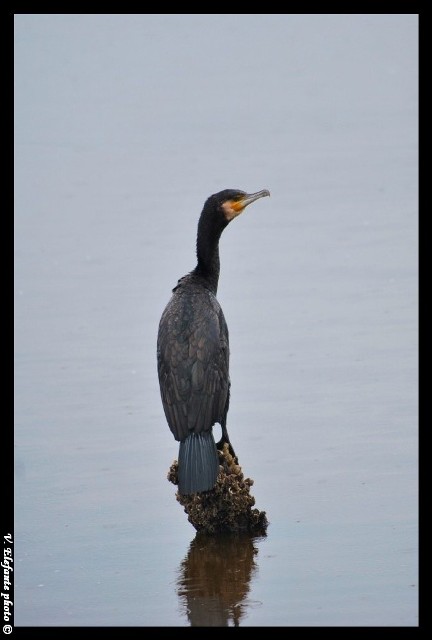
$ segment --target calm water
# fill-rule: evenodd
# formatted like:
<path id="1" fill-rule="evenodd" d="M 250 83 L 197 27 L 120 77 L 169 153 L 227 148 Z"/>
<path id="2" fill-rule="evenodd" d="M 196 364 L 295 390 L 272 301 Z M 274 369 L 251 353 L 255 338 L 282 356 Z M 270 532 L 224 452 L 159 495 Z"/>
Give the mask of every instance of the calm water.
<path id="1" fill-rule="evenodd" d="M 417 303 L 417 17 L 413 15 L 46 15 L 15 15 L 15 623 L 19 626 L 186 626 L 190 625 L 321 626 L 417 626 Z M 159 317 L 178 278 L 194 267 L 196 223 L 206 196 L 227 186 L 253 191 L 269 187 L 272 196 L 253 205 L 222 236 L 219 296 L 230 329 L 232 395 L 228 428 L 259 509 L 266 510 L 270 523 L 266 538 L 197 538 L 165 476 L 178 450 L 163 416 L 156 374 L 156 336 Z"/>

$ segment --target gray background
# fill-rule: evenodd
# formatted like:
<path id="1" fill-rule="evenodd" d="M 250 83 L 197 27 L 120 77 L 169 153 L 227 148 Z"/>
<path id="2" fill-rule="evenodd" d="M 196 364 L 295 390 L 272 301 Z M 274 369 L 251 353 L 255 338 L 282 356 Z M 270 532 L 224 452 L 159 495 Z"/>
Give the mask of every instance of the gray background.
<path id="1" fill-rule="evenodd" d="M 177 584 L 194 532 L 165 477 L 178 448 L 165 422 L 158 390 L 155 349 L 158 320 L 177 279 L 194 267 L 196 223 L 206 196 L 223 188 L 270 189 L 272 198 L 257 201 L 222 236 L 219 296 L 230 329 L 232 396 L 228 427 L 245 474 L 253 478 L 257 508 L 266 510 L 270 523 L 267 537 L 255 541 L 255 564 L 242 605 L 241 625 L 417 626 L 417 177 L 418 17 L 414 15 L 109 15 L 24 15 L 15 15 L 15 621 L 17 625 L 188 625 L 191 617 Z M 214 624 L 207 601 L 202 603 L 201 624 Z"/>

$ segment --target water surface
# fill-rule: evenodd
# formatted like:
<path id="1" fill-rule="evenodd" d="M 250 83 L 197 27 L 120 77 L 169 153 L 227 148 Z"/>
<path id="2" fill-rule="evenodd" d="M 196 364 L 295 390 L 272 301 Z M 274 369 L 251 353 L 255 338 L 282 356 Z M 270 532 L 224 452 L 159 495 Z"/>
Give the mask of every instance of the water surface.
<path id="1" fill-rule="evenodd" d="M 416 15 L 83 15 L 15 15 L 15 623 L 19 626 L 234 626 L 417 626 L 417 137 L 418 27 Z M 189 524 L 165 476 L 178 450 L 163 416 L 156 373 L 156 336 L 159 317 L 178 278 L 194 267 L 196 223 L 206 196 L 229 186 L 253 192 L 268 187 L 272 196 L 256 203 L 230 225 L 222 237 L 219 297 L 230 329 L 232 390 L 228 429 L 246 475 L 254 479 L 253 496 L 271 521 L 266 538 L 201 540 Z"/>

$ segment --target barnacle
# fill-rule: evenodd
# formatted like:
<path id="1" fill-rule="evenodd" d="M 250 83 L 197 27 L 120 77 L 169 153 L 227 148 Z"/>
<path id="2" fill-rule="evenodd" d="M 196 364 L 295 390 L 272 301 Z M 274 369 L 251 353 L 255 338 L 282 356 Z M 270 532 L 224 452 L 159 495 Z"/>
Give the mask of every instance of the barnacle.
<path id="1" fill-rule="evenodd" d="M 176 499 L 183 507 L 189 521 L 197 531 L 210 534 L 230 532 L 246 532 L 263 535 L 267 529 L 268 521 L 265 512 L 254 508 L 255 499 L 250 493 L 250 488 L 253 484 L 253 480 L 244 476 L 241 467 L 229 452 L 228 445 L 224 444 L 223 451 L 219 451 L 220 469 L 216 484 L 210 491 L 188 495 L 176 494 Z M 167 478 L 174 486 L 178 484 L 177 473 L 179 464 L 175 460 L 169 470 Z"/>

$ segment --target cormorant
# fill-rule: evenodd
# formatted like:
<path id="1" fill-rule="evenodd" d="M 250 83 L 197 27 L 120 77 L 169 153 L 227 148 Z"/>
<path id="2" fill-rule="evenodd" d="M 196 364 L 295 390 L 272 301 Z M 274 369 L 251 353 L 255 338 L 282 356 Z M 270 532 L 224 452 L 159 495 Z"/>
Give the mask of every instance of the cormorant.
<path id="1" fill-rule="evenodd" d="M 176 440 L 180 441 L 178 461 L 178 486 L 180 494 L 191 494 L 210 490 L 214 487 L 219 471 L 218 449 L 222 449 L 224 442 L 228 443 L 233 456 L 226 425 L 230 391 L 229 366 L 229 343 L 228 328 L 220 305 L 216 297 L 220 270 L 219 249 L 219 239 L 226 226 L 250 204 L 259 198 L 271 195 L 266 189 L 250 194 L 235 189 L 226 189 L 209 197 L 206 201 L 199 219 L 197 233 L 197 264 L 194 270 L 180 279 L 173 290 L 171 298 L 162 314 L 159 326 L 157 345 L 158 373 L 162 403 L 168 424 Z M 216 446 L 212 430 L 214 423 L 220 423 L 223 436 Z"/>

